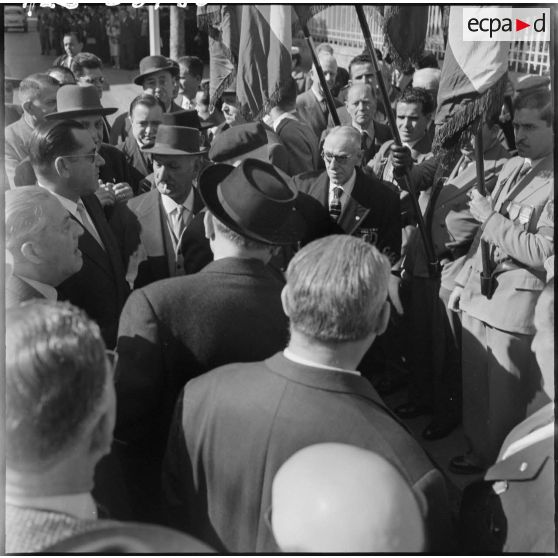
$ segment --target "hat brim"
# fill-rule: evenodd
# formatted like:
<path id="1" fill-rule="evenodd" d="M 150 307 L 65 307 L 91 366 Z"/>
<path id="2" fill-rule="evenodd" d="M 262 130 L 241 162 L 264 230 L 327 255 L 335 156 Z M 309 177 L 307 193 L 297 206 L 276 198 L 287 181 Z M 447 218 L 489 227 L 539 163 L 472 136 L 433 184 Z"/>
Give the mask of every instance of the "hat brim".
<path id="1" fill-rule="evenodd" d="M 153 69 L 138 75 L 133 80 L 134 84 L 141 86 L 144 79 L 150 75 L 162 71 L 170 71 L 173 76 L 175 77 L 179 75 L 179 69 L 172 65 L 167 66 Z"/>
<path id="2" fill-rule="evenodd" d="M 222 163 L 217 163 L 205 169 L 198 179 L 198 190 L 206 207 L 216 218 L 233 231 L 250 239 L 270 245 L 293 245 L 303 238 L 306 226 L 301 215 L 296 209 L 290 213 L 289 217 L 282 227 L 271 234 L 264 237 L 242 227 L 227 214 L 218 197 L 218 186 L 236 167 Z"/>
<path id="3" fill-rule="evenodd" d="M 92 108 L 90 109 L 80 109 L 50 113 L 44 117 L 47 120 L 61 119 L 65 119 L 82 116 L 101 115 L 107 115 L 115 113 L 119 109 L 115 108 Z"/>
<path id="4" fill-rule="evenodd" d="M 164 146 L 157 146 L 156 144 L 150 148 L 146 148 L 142 149 L 142 152 L 154 154 L 165 155 L 175 155 L 194 156 L 207 154 L 209 150 L 203 150 L 194 152 L 190 152 L 170 147 Z"/>

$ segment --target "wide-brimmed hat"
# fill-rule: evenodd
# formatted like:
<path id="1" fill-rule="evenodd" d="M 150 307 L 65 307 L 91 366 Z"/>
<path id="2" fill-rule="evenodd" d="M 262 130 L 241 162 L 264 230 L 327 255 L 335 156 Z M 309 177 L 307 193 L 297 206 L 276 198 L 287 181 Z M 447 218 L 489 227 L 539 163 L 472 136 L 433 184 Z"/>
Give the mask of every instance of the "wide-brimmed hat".
<path id="1" fill-rule="evenodd" d="M 146 56 L 140 61 L 139 68 L 139 74 L 133 80 L 135 84 L 142 85 L 143 80 L 149 75 L 163 70 L 169 71 L 174 76 L 179 76 L 179 67 L 166 57 L 160 55 Z"/>
<path id="2" fill-rule="evenodd" d="M 105 115 L 112 114 L 118 110 L 117 108 L 105 108 L 101 104 L 98 92 L 94 85 L 82 86 L 71 84 L 58 88 L 56 97 L 57 107 L 56 112 L 46 115 L 44 119 L 66 119 L 80 116 L 97 115 Z"/>
<path id="3" fill-rule="evenodd" d="M 215 162 L 222 162 L 246 155 L 251 152 L 269 143 L 264 125 L 258 122 L 254 122 L 231 127 L 215 136 L 212 142 L 209 152 L 209 158 Z"/>
<path id="4" fill-rule="evenodd" d="M 152 147 L 142 149 L 142 152 L 163 155 L 199 155 L 207 153 L 206 151 L 201 149 L 201 142 L 200 131 L 195 128 L 176 126 L 170 126 L 162 124 L 158 127 L 154 145 Z"/>
<path id="5" fill-rule="evenodd" d="M 196 128 L 199 130 L 207 128 L 212 126 L 212 124 L 204 124 L 200 119 L 197 111 L 192 109 L 193 110 L 185 110 L 167 113 L 163 113 L 161 123 L 165 125 L 187 127 L 192 128 Z"/>
<path id="6" fill-rule="evenodd" d="M 205 169 L 201 174 L 198 181 L 198 189 L 207 208 L 217 219 L 232 230 L 250 239 L 272 245 L 287 245 L 295 243 L 303 238 L 305 226 L 302 216 L 296 209 L 295 201 L 299 193 L 294 186 L 283 179 L 272 165 L 255 159 L 246 159 L 237 167 L 225 164 L 216 164 Z"/>

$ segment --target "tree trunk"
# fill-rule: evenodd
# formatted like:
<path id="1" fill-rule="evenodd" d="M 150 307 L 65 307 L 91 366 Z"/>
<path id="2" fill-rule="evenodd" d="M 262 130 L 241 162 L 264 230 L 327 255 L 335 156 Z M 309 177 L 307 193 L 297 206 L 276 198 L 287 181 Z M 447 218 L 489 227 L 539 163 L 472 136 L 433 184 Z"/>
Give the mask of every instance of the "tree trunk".
<path id="1" fill-rule="evenodd" d="M 170 6 L 170 58 L 176 60 L 185 54 L 184 25 L 184 9 L 177 6 Z"/>

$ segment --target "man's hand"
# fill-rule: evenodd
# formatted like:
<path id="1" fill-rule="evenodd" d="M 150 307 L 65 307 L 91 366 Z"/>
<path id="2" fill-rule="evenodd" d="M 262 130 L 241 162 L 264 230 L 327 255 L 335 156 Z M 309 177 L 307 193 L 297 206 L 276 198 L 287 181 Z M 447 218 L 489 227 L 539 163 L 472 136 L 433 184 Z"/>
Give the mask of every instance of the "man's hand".
<path id="1" fill-rule="evenodd" d="M 99 187 L 96 191 L 95 194 L 103 207 L 110 206 L 114 205 L 116 201 L 115 195 L 113 191 L 111 183 L 104 184 L 99 178 Z"/>
<path id="2" fill-rule="evenodd" d="M 456 286 L 451 293 L 448 302 L 448 308 L 455 312 L 461 311 L 459 305 L 461 296 L 464 288 L 460 286 Z"/>
<path id="3" fill-rule="evenodd" d="M 397 146 L 394 142 L 390 147 L 394 172 L 397 174 L 404 174 L 406 171 L 411 169 L 413 164 L 411 152 L 409 148 L 405 146 Z"/>
<path id="4" fill-rule="evenodd" d="M 404 315 L 403 307 L 399 295 L 399 291 L 401 282 L 401 278 L 396 276 L 397 275 L 390 274 L 388 286 L 388 294 L 389 298 L 393 305 L 398 315 Z"/>
<path id="5" fill-rule="evenodd" d="M 112 189 L 115 196 L 116 202 L 124 202 L 130 199 L 134 196 L 133 190 L 129 184 L 125 182 L 120 182 L 113 185 Z"/>
<path id="6" fill-rule="evenodd" d="M 492 200 L 490 196 L 484 197 L 476 189 L 472 189 L 469 195 L 470 199 L 469 206 L 472 215 L 480 224 L 484 223 L 493 212 L 492 204 Z"/>

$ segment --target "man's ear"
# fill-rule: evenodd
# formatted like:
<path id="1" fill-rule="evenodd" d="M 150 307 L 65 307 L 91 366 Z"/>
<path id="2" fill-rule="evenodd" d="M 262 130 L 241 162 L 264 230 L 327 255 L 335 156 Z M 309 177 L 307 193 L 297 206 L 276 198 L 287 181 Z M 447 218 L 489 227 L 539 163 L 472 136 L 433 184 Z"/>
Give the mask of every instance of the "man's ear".
<path id="1" fill-rule="evenodd" d="M 204 221 L 205 237 L 209 240 L 214 240 L 215 238 L 215 229 L 212 216 L 209 211 L 206 211 L 204 215 Z"/>
<path id="2" fill-rule="evenodd" d="M 91 432 L 89 449 L 91 454 L 95 454 L 99 456 L 99 459 L 110 452 L 113 438 L 114 421 L 109 409 L 106 409 L 98 418 Z"/>
<path id="3" fill-rule="evenodd" d="M 288 313 L 287 294 L 287 286 L 285 285 L 282 290 L 281 293 L 281 301 L 283 310 L 286 316 L 290 318 L 289 311 Z"/>
<path id="4" fill-rule="evenodd" d="M 27 100 L 22 103 L 22 107 L 25 113 L 32 115 L 30 116 L 35 116 L 35 108 L 30 100 Z"/>
<path id="5" fill-rule="evenodd" d="M 56 172 L 59 176 L 64 177 L 66 178 L 70 176 L 70 172 L 68 166 L 64 157 L 59 156 L 55 159 L 54 164 L 54 168 Z"/>
<path id="6" fill-rule="evenodd" d="M 376 330 L 376 335 L 381 335 L 386 331 L 389 321 L 391 310 L 390 303 L 386 300 L 383 305 L 380 311 L 377 323 Z"/>
<path id="7" fill-rule="evenodd" d="M 20 249 L 21 253 L 25 259 L 32 263 L 37 265 L 42 263 L 42 260 L 37 252 L 36 247 L 34 243 L 29 241 L 23 244 Z"/>

